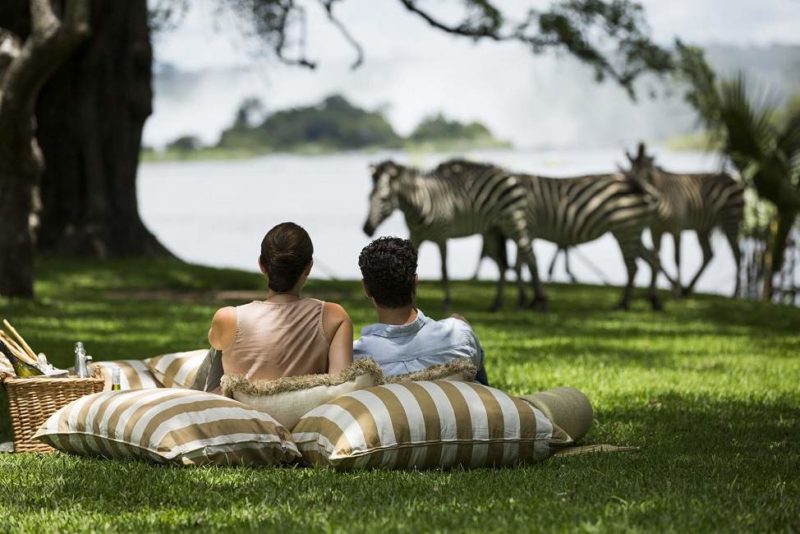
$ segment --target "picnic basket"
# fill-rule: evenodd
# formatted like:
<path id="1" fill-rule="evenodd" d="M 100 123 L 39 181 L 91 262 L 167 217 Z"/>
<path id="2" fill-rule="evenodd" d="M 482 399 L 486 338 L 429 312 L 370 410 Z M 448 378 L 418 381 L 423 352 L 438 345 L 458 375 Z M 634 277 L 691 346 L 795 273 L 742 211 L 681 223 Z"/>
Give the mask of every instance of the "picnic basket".
<path id="1" fill-rule="evenodd" d="M 78 398 L 103 391 L 104 381 L 97 368 L 91 378 L 79 378 L 75 377 L 59 378 L 38 377 L 26 378 L 8 378 L 3 381 L 8 399 L 10 418 L 13 430 L 15 452 L 32 452 L 45 453 L 55 451 L 52 447 L 31 438 L 42 424 L 59 409 Z"/>

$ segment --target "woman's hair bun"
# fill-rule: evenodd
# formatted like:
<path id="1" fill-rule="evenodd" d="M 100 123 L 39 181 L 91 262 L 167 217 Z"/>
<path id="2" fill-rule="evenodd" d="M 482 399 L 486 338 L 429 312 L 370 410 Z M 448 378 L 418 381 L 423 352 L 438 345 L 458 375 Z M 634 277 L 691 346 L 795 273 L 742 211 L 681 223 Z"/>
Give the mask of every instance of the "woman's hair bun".
<path id="1" fill-rule="evenodd" d="M 295 223 L 287 222 L 273 227 L 262 240 L 260 261 L 267 273 L 269 288 L 280 293 L 290 290 L 295 284 L 311 261 L 313 256 L 313 245 L 309 236 L 305 229 Z"/>

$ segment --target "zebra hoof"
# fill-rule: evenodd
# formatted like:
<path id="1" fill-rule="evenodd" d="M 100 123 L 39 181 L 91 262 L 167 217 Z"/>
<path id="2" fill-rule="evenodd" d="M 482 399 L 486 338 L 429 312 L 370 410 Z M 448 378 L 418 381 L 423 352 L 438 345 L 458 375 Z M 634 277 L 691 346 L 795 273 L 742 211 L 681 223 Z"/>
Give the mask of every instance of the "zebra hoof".
<path id="1" fill-rule="evenodd" d="M 657 311 L 659 312 L 664 310 L 664 307 L 662 302 L 656 297 L 651 297 L 650 300 L 653 311 Z"/>
<path id="2" fill-rule="evenodd" d="M 491 313 L 495 313 L 499 312 L 502 307 L 502 304 L 497 303 L 493 303 L 487 310 Z"/>
<path id="3" fill-rule="evenodd" d="M 614 309 L 620 311 L 628 311 L 630 310 L 630 306 L 629 302 L 624 301 L 620 301 Z"/>

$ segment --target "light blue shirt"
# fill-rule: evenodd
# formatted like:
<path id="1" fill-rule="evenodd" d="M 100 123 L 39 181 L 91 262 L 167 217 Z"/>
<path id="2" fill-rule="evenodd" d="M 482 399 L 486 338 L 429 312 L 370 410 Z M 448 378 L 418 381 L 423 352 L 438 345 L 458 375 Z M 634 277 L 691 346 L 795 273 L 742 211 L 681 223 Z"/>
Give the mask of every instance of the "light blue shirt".
<path id="1" fill-rule="evenodd" d="M 354 359 L 373 358 L 381 367 L 386 377 L 420 371 L 434 365 L 446 363 L 458 357 L 470 358 L 479 369 L 483 360 L 483 351 L 477 338 L 470 326 L 462 320 L 451 318 L 436 321 L 425 316 L 421 310 L 417 310 L 417 318 L 410 323 L 403 325 L 392 325 L 380 323 L 369 325 L 363 328 L 359 339 L 354 342 Z"/>

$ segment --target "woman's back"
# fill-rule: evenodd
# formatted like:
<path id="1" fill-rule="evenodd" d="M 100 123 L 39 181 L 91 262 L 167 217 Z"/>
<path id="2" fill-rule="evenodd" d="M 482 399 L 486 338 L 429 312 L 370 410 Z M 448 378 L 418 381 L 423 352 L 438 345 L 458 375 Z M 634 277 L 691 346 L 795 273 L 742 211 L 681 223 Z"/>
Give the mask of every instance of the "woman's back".
<path id="1" fill-rule="evenodd" d="M 329 367 L 328 357 L 330 342 L 323 327 L 324 302 L 316 299 L 304 298 L 286 302 L 256 301 L 236 307 L 236 332 L 231 346 L 224 351 L 222 360 L 225 373 L 242 375 L 250 379 L 275 379 L 287 376 L 328 373 Z"/>

